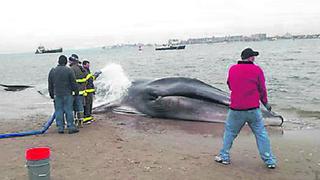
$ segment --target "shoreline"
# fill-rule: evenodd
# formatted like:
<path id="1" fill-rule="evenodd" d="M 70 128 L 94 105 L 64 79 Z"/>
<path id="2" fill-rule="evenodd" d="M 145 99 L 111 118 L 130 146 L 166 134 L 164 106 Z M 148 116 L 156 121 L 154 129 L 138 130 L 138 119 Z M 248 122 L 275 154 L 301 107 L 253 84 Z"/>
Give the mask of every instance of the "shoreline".
<path id="1" fill-rule="evenodd" d="M 154 119 L 138 116 L 129 116 L 110 113 L 95 115 L 97 121 L 80 129 L 80 133 L 74 134 L 58 134 L 54 123 L 46 134 L 34 136 L 0 139 L 1 149 L 0 159 L 2 163 L 0 167 L 0 173 L 4 179 L 27 179 L 27 170 L 24 166 L 25 162 L 24 153 L 25 149 L 38 146 L 49 146 L 51 150 L 51 179 L 85 179 L 89 178 L 96 179 L 211 179 L 216 178 L 229 179 L 320 179 L 320 142 L 314 139 L 320 135 L 320 129 L 308 130 L 287 130 L 283 131 L 273 128 L 268 128 L 273 151 L 278 159 L 278 169 L 272 170 L 265 168 L 259 156 L 253 135 L 248 127 L 244 128 L 234 143 L 231 153 L 231 165 L 225 166 L 215 163 L 212 158 L 219 151 L 222 142 L 223 124 L 210 124 Z M 41 127 L 40 118 L 35 116 L 36 120 L 26 119 L 25 124 L 13 126 L 14 122 L 1 122 L 1 133 L 4 129 L 8 132 L 18 129 L 34 128 L 35 122 L 37 127 Z"/>

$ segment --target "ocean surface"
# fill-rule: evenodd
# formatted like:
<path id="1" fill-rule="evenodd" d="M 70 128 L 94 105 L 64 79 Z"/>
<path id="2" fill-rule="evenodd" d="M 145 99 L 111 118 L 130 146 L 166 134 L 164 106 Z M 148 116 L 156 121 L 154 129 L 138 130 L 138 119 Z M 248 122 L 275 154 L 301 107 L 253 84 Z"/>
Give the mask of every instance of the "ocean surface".
<path id="1" fill-rule="evenodd" d="M 185 50 L 161 51 L 155 51 L 153 47 L 143 47 L 141 52 L 137 47 L 124 47 L 105 49 L 100 48 L 65 50 L 62 54 L 69 56 L 73 53 L 79 54 L 80 59 L 88 59 L 91 63 L 91 71 L 103 70 L 103 74 L 96 83 L 100 93 L 96 97 L 96 104 L 105 103 L 119 98 L 123 95 L 124 89 L 130 85 L 130 81 L 137 79 L 152 79 L 177 76 L 196 78 L 223 90 L 227 91 L 226 78 L 228 68 L 239 60 L 241 51 L 246 47 L 250 47 L 260 52 L 255 62 L 263 68 L 265 74 L 270 104 L 275 112 L 284 116 L 287 124 L 297 128 L 320 128 L 320 39 L 310 40 L 286 40 L 251 42 L 239 42 L 193 45 L 187 45 Z M 1 77 L 0 84 L 15 85 L 31 85 L 35 87 L 15 92 L 6 91 L 0 86 L 0 109 L 1 121 L 12 120 L 24 120 L 28 117 L 36 117 L 40 115 L 50 115 L 53 111 L 52 101 L 47 97 L 47 76 L 51 68 L 56 66 L 59 54 L 35 54 L 32 52 L 16 54 L 0 54 L 0 73 Z"/>

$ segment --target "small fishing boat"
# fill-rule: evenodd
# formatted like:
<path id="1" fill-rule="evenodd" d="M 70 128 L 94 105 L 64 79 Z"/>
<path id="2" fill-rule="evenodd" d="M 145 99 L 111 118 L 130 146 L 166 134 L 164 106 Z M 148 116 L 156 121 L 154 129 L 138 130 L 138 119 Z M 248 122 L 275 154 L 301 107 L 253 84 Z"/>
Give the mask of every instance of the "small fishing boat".
<path id="1" fill-rule="evenodd" d="M 167 44 L 169 45 L 164 45 L 156 47 L 155 50 L 180 50 L 185 49 L 185 45 L 173 45 Z"/>
<path id="2" fill-rule="evenodd" d="M 185 49 L 186 45 L 182 44 L 181 41 L 180 41 L 176 39 L 172 39 L 168 41 L 168 44 L 164 44 L 160 46 L 156 46 L 155 49 L 156 50 L 180 50 Z"/>
<path id="3" fill-rule="evenodd" d="M 35 54 L 51 53 L 59 53 L 63 51 L 63 49 L 62 48 L 52 49 L 47 49 L 43 46 L 40 46 L 36 49 Z"/>

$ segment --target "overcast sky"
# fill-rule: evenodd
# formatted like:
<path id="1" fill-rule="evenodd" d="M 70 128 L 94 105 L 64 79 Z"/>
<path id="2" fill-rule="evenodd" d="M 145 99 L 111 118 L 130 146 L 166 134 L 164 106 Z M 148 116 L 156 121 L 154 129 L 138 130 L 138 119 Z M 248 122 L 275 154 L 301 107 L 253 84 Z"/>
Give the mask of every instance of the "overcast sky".
<path id="1" fill-rule="evenodd" d="M 50 47 L 76 48 L 109 45 L 117 43 L 164 43 L 170 38 L 189 39 L 187 38 L 233 35 L 248 35 L 256 33 L 266 33 L 270 35 L 290 33 L 295 34 L 307 34 L 320 33 L 320 0 L 231 0 L 116 0 L 9 0 L 0 2 L 0 53 L 32 51 L 40 44 Z"/>

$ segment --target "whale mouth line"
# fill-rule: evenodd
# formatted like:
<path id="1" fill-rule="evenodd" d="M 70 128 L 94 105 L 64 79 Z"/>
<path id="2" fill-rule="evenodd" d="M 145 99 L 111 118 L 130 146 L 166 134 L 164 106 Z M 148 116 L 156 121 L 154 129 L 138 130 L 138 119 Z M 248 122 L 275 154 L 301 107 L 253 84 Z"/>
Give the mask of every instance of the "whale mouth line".
<path id="1" fill-rule="evenodd" d="M 205 96 L 198 95 L 192 94 L 175 94 L 173 95 L 169 95 L 159 96 L 154 99 L 155 101 L 165 98 L 170 98 L 175 97 L 179 98 L 180 97 L 184 98 L 188 98 L 202 101 L 212 103 L 228 106 L 229 106 L 229 103 L 224 101 L 214 99 L 205 97 Z"/>
<path id="2" fill-rule="evenodd" d="M 147 116 L 149 115 L 143 113 L 139 111 L 134 108 L 127 106 L 117 106 L 119 107 L 114 107 L 112 110 L 113 113 L 121 114 L 130 115 Z"/>

